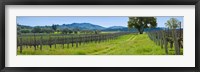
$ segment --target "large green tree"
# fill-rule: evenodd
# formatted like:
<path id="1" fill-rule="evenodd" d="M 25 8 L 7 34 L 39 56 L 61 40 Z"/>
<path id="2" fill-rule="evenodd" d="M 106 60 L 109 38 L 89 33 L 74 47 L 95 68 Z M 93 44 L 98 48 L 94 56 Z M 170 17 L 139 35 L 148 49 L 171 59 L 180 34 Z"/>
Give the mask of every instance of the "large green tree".
<path id="1" fill-rule="evenodd" d="M 147 28 L 153 28 L 157 26 L 156 18 L 154 17 L 129 17 L 128 26 L 128 28 L 133 28 L 133 27 L 137 29 L 141 35 L 142 34 L 143 34 L 144 29 Z"/>

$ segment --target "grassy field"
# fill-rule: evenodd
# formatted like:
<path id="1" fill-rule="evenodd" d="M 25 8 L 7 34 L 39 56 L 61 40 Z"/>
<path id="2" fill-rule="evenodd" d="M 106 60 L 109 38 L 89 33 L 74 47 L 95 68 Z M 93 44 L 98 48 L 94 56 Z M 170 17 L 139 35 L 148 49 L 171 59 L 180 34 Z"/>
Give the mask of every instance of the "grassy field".
<path id="1" fill-rule="evenodd" d="M 20 55 L 165 55 L 165 52 L 164 47 L 162 50 L 161 47 L 157 45 L 152 41 L 149 38 L 147 34 L 140 34 L 136 35 L 131 34 L 127 35 L 124 35 L 117 38 L 113 40 L 98 43 L 92 42 L 93 43 L 82 44 L 81 46 L 77 47 L 71 47 L 71 44 L 69 48 L 68 49 L 66 44 L 64 50 L 62 46 L 62 45 L 57 44 L 56 48 L 49 48 L 49 46 L 43 46 L 43 50 L 39 50 L 39 48 L 35 51 L 33 47 L 31 48 L 27 48 L 23 47 L 23 49 L 22 54 L 19 53 L 19 49 L 18 47 L 17 54 Z M 170 55 L 174 55 L 175 53 L 174 48 L 169 48 L 169 53 Z M 181 54 L 183 54 L 183 49 L 181 49 Z"/>

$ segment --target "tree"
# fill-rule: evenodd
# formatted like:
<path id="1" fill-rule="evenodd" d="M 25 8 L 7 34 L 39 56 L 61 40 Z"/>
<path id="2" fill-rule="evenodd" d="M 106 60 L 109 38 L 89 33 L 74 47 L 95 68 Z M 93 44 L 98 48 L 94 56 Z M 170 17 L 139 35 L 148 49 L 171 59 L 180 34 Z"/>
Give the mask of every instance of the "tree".
<path id="1" fill-rule="evenodd" d="M 52 28 L 55 32 L 56 31 L 58 26 L 60 25 L 54 25 L 53 23 Z"/>
<path id="2" fill-rule="evenodd" d="M 86 30 L 81 30 L 80 33 L 86 34 Z"/>
<path id="3" fill-rule="evenodd" d="M 180 44 L 180 40 L 177 36 L 177 34 L 175 30 L 176 28 L 180 27 L 179 23 L 180 25 L 180 21 L 178 19 L 174 18 L 171 18 L 168 20 L 167 21 L 165 24 L 168 28 L 172 29 L 172 38 L 174 43 L 175 49 L 175 54 L 179 55 L 180 53 L 180 46 L 179 48 Z"/>
<path id="4" fill-rule="evenodd" d="M 80 29 L 77 28 L 73 29 L 74 34 L 77 34 L 79 30 Z"/>
<path id="5" fill-rule="evenodd" d="M 17 34 L 21 34 L 21 30 L 20 32 L 21 28 L 22 27 L 17 26 Z"/>
<path id="6" fill-rule="evenodd" d="M 99 30 L 95 30 L 95 34 L 99 34 L 101 31 Z"/>
<path id="7" fill-rule="evenodd" d="M 56 32 L 61 32 L 61 30 L 59 29 L 57 29 Z"/>
<path id="8" fill-rule="evenodd" d="M 73 31 L 71 30 L 69 30 L 69 34 L 73 33 Z"/>
<path id="9" fill-rule="evenodd" d="M 33 28 L 31 32 L 34 33 L 41 33 L 41 28 L 38 26 L 37 26 Z"/>
<path id="10" fill-rule="evenodd" d="M 28 29 L 21 29 L 21 31 L 19 32 L 24 33 L 28 33 L 32 32 Z"/>
<path id="11" fill-rule="evenodd" d="M 180 22 L 178 19 L 174 18 L 170 18 L 165 24 L 168 28 L 173 29 L 175 29 L 181 26 L 179 24 Z"/>
<path id="12" fill-rule="evenodd" d="M 42 28 L 41 32 L 44 33 L 53 33 L 55 31 L 53 29 L 49 28 Z"/>
<path id="13" fill-rule="evenodd" d="M 64 34 L 68 34 L 69 33 L 69 29 L 66 28 L 61 31 L 63 35 Z"/>
<path id="14" fill-rule="evenodd" d="M 153 27 L 153 28 L 157 26 L 156 18 L 154 17 L 129 17 L 128 26 L 128 28 L 133 28 L 133 27 L 137 29 L 141 35 L 142 34 L 143 34 L 144 29 L 147 28 Z"/>
<path id="15" fill-rule="evenodd" d="M 73 33 L 73 31 L 67 28 L 66 28 L 61 31 L 63 35 L 64 34 L 69 34 Z"/>

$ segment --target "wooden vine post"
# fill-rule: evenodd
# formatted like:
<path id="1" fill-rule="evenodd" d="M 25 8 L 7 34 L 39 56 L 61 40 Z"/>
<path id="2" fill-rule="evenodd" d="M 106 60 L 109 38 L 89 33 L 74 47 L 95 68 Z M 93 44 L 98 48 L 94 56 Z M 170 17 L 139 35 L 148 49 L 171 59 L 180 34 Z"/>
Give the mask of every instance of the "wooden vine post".
<path id="1" fill-rule="evenodd" d="M 78 37 L 75 38 L 76 42 L 75 40 L 76 44 L 76 47 L 78 47 Z"/>
<path id="2" fill-rule="evenodd" d="M 43 41 L 43 36 L 41 34 L 40 41 L 40 50 L 42 50 L 42 46 L 43 44 L 42 39 Z"/>
<path id="3" fill-rule="evenodd" d="M 180 49 L 178 43 L 177 34 L 174 28 L 172 32 L 174 33 L 172 35 L 173 37 L 175 50 L 176 55 L 180 55 Z"/>
<path id="4" fill-rule="evenodd" d="M 64 50 L 65 39 L 65 36 L 63 34 L 62 37 L 62 44 Z"/>
<path id="5" fill-rule="evenodd" d="M 52 41 L 51 34 L 49 34 L 49 45 L 51 49 L 52 47 Z"/>
<path id="6" fill-rule="evenodd" d="M 162 32 L 164 40 L 165 53 L 168 55 L 168 48 L 167 45 L 168 47 L 168 42 L 167 37 L 165 32 Z"/>
<path id="7" fill-rule="evenodd" d="M 36 41 L 35 32 L 34 34 L 34 47 L 36 51 Z"/>
<path id="8" fill-rule="evenodd" d="M 74 46 L 73 42 L 74 44 L 74 40 L 73 35 L 71 39 L 72 39 L 72 48 Z"/>
<path id="9" fill-rule="evenodd" d="M 20 54 L 22 54 L 22 44 L 23 46 L 22 41 L 22 36 L 20 34 Z"/>

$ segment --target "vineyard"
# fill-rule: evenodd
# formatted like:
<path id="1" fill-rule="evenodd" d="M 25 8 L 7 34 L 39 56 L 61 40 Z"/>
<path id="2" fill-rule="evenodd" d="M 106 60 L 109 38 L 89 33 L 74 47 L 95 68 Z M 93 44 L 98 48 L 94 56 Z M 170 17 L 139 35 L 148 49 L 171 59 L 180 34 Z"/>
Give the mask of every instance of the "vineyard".
<path id="1" fill-rule="evenodd" d="M 23 34 L 18 36 L 17 39 L 17 48 L 21 49 L 20 50 L 20 54 L 21 52 L 22 54 L 23 48 L 29 48 L 34 47 L 35 51 L 36 50 L 39 48 L 41 51 L 44 45 L 48 45 L 51 49 L 53 45 L 56 49 L 58 44 L 62 45 L 63 50 L 65 48 L 69 48 L 71 44 L 71 47 L 77 47 L 82 45 L 80 44 L 85 44 L 93 42 L 98 43 L 107 41 L 112 40 L 120 36 L 128 34 L 132 34 L 129 32 L 121 32 L 117 33 L 113 33 L 91 34 L 78 34 L 80 35 L 74 34 L 67 35 L 63 34 L 35 34 L 37 33 L 31 34 Z M 68 46 L 65 46 L 66 45 Z"/>
<path id="2" fill-rule="evenodd" d="M 144 33 L 146 34 L 142 34 L 127 32 L 110 33 L 92 34 L 67 34 L 69 35 L 61 34 L 41 34 L 37 33 L 33 34 L 24 34 L 18 35 L 17 42 L 18 47 L 17 48 L 18 54 L 32 54 L 36 55 L 37 54 L 41 55 L 54 54 L 59 54 L 64 55 L 62 54 L 71 55 L 83 55 L 87 54 L 92 55 L 103 55 L 107 54 L 112 55 L 144 55 L 149 54 L 154 55 L 182 55 L 183 53 L 183 31 L 181 30 L 161 30 L 157 31 L 151 31 Z"/>
<path id="3" fill-rule="evenodd" d="M 154 41 L 157 45 L 161 46 L 161 48 L 164 48 L 167 55 L 168 53 L 168 44 L 170 44 L 170 48 L 173 48 L 174 45 L 175 50 L 175 54 L 178 55 L 182 54 L 181 53 L 180 51 L 181 49 L 182 47 L 183 49 L 183 30 L 177 30 L 173 29 L 175 30 L 166 30 L 154 31 L 148 32 L 148 35 L 150 39 Z"/>

